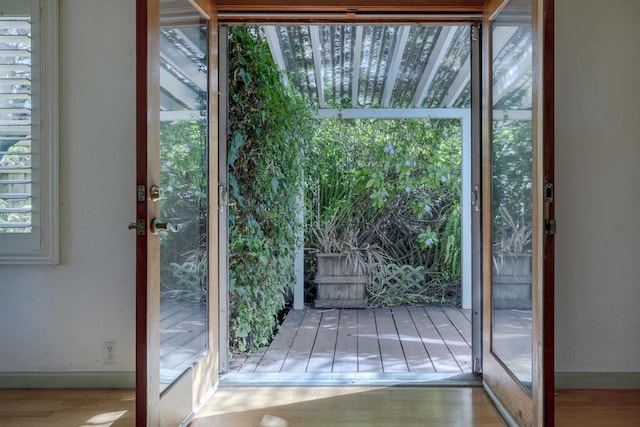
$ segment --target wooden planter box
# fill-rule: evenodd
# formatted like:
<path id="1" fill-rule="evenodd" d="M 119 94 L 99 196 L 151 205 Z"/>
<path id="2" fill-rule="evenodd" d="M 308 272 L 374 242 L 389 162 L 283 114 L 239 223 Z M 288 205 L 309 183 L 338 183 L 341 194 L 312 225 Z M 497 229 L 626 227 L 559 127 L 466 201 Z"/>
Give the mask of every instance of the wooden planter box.
<path id="1" fill-rule="evenodd" d="M 532 263 L 531 254 L 510 254 L 505 255 L 501 263 L 499 272 L 494 265 L 493 278 L 493 304 L 495 308 L 502 309 L 523 309 L 527 310 L 532 308 Z"/>
<path id="2" fill-rule="evenodd" d="M 352 258 L 345 254 L 329 253 L 319 253 L 317 256 L 317 271 L 315 281 L 318 287 L 318 292 L 315 304 L 315 308 L 368 308 L 368 303 L 366 293 L 367 276 L 365 275 L 361 265 L 357 265 Z"/>

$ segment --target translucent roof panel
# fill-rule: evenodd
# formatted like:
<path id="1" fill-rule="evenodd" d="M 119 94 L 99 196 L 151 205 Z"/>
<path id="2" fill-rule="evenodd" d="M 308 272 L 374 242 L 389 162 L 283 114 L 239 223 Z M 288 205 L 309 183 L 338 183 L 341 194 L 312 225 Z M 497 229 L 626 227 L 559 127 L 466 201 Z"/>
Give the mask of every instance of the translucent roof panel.
<path id="1" fill-rule="evenodd" d="M 470 78 L 471 68 L 471 33 L 469 25 L 325 25 L 293 25 L 261 25 L 259 34 L 267 40 L 275 62 L 285 73 L 285 79 L 320 109 L 345 109 L 470 108 L 471 102 Z M 201 69 L 206 66 L 206 55 L 198 46 L 202 36 L 194 22 L 180 15 L 179 21 L 161 29 L 161 71 L 166 78 L 161 83 L 161 107 L 167 117 L 173 117 L 172 112 L 196 109 L 206 85 Z M 531 27 L 509 21 L 500 22 L 493 34 L 494 58 L 494 109 L 531 110 L 532 99 L 531 94 Z"/>
<path id="2" fill-rule="evenodd" d="M 286 72 L 294 85 L 319 108 L 402 108 L 449 107 L 468 108 L 470 104 L 470 31 L 468 26 L 414 25 L 373 25 L 301 25 L 261 26 L 262 34 L 267 38 L 275 61 Z M 318 80 L 323 84 L 318 87 Z"/>
<path id="3" fill-rule="evenodd" d="M 471 33 L 469 25 L 372 25 L 273 25 L 261 26 L 261 34 L 267 38 L 275 61 L 305 97 L 309 98 L 318 108 L 401 108 L 471 108 Z M 530 62 L 530 32 L 517 27 L 504 26 L 496 36 L 498 50 L 493 53 L 499 75 L 494 75 L 494 81 L 504 85 L 505 78 L 518 64 Z M 500 94 L 502 102 L 496 105 L 513 105 L 515 97 L 522 109 L 530 109 L 522 89 L 530 86 L 530 75 L 518 75 L 518 81 L 511 81 Z"/>

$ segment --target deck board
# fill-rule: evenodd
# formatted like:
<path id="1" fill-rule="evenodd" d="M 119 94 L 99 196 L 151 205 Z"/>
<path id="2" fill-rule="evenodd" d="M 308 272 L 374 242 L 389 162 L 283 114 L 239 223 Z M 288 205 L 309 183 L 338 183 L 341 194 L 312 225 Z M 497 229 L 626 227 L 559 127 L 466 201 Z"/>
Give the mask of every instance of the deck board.
<path id="1" fill-rule="evenodd" d="M 427 313 L 432 320 L 449 350 L 456 360 L 462 371 L 466 372 L 471 370 L 471 349 L 460 333 L 452 324 L 440 307 L 427 307 L 426 309 Z"/>
<path id="2" fill-rule="evenodd" d="M 306 372 L 308 363 L 316 337 L 322 315 L 320 311 L 314 310 L 306 310 L 304 317 L 296 334 L 289 352 L 283 364 L 281 372 L 291 372 L 295 373 L 302 372 Z"/>
<path id="3" fill-rule="evenodd" d="M 415 325 L 409 313 L 408 309 L 404 306 L 392 308 L 393 315 L 404 353 L 406 362 L 410 372 L 435 372 L 428 354 Z"/>
<path id="4" fill-rule="evenodd" d="M 161 305 L 160 319 L 160 365 L 162 370 L 166 372 L 181 372 L 183 364 L 202 351 L 206 345 L 206 313 L 204 305 L 185 302 L 163 301 Z"/>
<path id="5" fill-rule="evenodd" d="M 391 308 L 367 309 L 316 309 L 290 310 L 270 346 L 247 356 L 235 355 L 228 372 L 237 373 L 404 373 L 471 373 L 471 334 L 470 311 L 451 307 L 398 306 Z"/>
<path id="6" fill-rule="evenodd" d="M 332 372 L 349 373 L 357 372 L 358 368 L 358 338 L 357 311 L 352 309 L 342 309 L 340 315 L 339 326 L 336 344 L 333 368 Z"/>
<path id="7" fill-rule="evenodd" d="M 374 312 L 375 314 L 378 331 L 378 336 L 384 372 L 408 372 L 408 368 L 407 364 L 398 333 L 390 308 L 376 308 Z"/>
<path id="8" fill-rule="evenodd" d="M 340 309 L 330 309 L 322 312 L 322 317 L 308 364 L 306 372 L 323 373 L 332 373 L 334 356 L 335 353 L 340 313 Z"/>
<path id="9" fill-rule="evenodd" d="M 300 310 L 290 310 L 274 339 L 269 346 L 260 362 L 257 366 L 255 372 L 279 372 L 293 343 L 297 331 L 304 317 L 304 312 Z"/>
<path id="10" fill-rule="evenodd" d="M 470 322 L 461 311 L 460 309 L 453 307 L 443 307 L 442 309 L 444 313 L 458 331 L 462 336 L 468 345 L 471 346 L 472 339 L 471 326 Z"/>
<path id="11" fill-rule="evenodd" d="M 427 313 L 424 307 L 409 307 L 409 311 L 421 337 L 423 343 L 428 353 L 435 370 L 438 373 L 444 373 L 463 372 L 456 360 L 454 356 L 449 350 L 437 328 Z"/>
<path id="12" fill-rule="evenodd" d="M 378 332 L 376 326 L 376 322 L 373 310 L 361 310 L 357 311 L 358 321 L 358 372 L 382 372 L 382 362 L 378 338 Z"/>

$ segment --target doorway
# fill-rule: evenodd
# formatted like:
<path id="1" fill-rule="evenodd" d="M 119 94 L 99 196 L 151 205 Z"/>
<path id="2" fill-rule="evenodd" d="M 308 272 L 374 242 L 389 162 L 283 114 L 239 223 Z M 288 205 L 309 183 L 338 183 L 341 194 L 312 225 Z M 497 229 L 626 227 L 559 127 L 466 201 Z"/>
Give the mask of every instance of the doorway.
<path id="1" fill-rule="evenodd" d="M 428 261 L 398 261 L 416 255 L 397 255 L 388 263 L 395 269 L 390 280 L 378 285 L 379 293 L 370 293 L 374 285 L 367 284 L 370 302 L 389 291 L 391 281 L 398 286 L 412 280 L 417 283 L 394 303 L 372 311 L 348 309 L 350 305 L 324 306 L 314 313 L 314 300 L 303 301 L 309 286 L 308 274 L 297 268 L 290 311 L 271 347 L 264 346 L 248 355 L 235 354 L 229 366 L 221 357 L 221 367 L 224 373 L 257 372 L 283 374 L 328 372 L 332 374 L 334 364 L 343 373 L 355 374 L 414 373 L 424 378 L 423 373 L 457 375 L 478 372 L 480 347 L 476 339 L 476 356 L 472 355 L 473 332 L 472 237 L 473 200 L 472 183 L 472 68 L 479 55 L 477 28 L 467 25 L 335 25 L 329 25 L 264 25 L 240 30 L 251 33 L 268 48 L 269 59 L 281 70 L 285 85 L 294 88 L 310 106 L 314 120 L 390 129 L 390 122 L 397 128 L 412 127 L 415 132 L 393 135 L 400 139 L 415 139 L 413 145 L 380 137 L 376 148 L 381 163 L 398 162 L 396 173 L 406 179 L 380 185 L 370 184 L 375 175 L 359 176 L 370 194 L 377 194 L 379 204 L 389 206 L 388 219 L 399 217 L 393 204 L 415 211 L 414 235 L 381 236 L 388 241 L 404 241 L 415 248 L 419 258 L 434 257 L 456 265 L 452 280 L 457 282 L 457 302 L 441 308 L 443 287 L 439 286 L 432 295 L 424 292 L 444 273 Z M 246 206 L 238 194 L 238 180 L 234 173 L 226 174 L 227 165 L 221 163 L 220 181 L 229 183 L 229 215 L 235 227 L 240 206 L 247 212 Z M 444 167 L 444 148 L 430 148 L 430 155 L 415 155 L 419 148 L 443 140 L 451 145 L 457 146 L 457 167 Z M 252 81 L 245 55 L 223 75 L 243 84 Z M 227 123 L 230 157 L 237 162 L 239 130 L 221 116 L 221 123 Z M 248 91 L 228 82 L 230 115 L 243 109 L 233 101 Z M 311 238 L 304 238 L 305 244 L 296 246 L 297 260 L 308 258 Z M 452 232 L 443 211 L 452 205 L 458 229 Z M 251 297 L 253 290 L 242 289 L 233 270 L 229 287 Z M 233 329 L 238 295 L 232 295 L 231 304 L 223 303 L 221 313 L 231 306 L 230 315 Z M 350 247 L 384 247 L 383 241 L 350 242 Z M 378 209 L 370 218 L 377 217 L 380 223 L 370 227 L 373 235 L 387 219 L 381 217 L 383 209 Z M 343 218 L 347 200 L 338 196 L 334 206 Z M 238 37 L 232 28 L 223 27 L 221 39 Z M 340 348 L 338 342 L 343 335 L 347 346 L 363 353 L 355 354 Z M 323 227 L 302 227 L 307 237 L 317 234 Z M 228 52 L 221 48 L 222 57 L 236 54 L 237 47 L 231 43 Z M 316 224 L 320 218 L 311 219 L 308 209 L 301 222 Z M 336 220 L 336 210 L 318 215 Z M 239 345 L 247 345 L 246 330 L 242 330 Z M 410 175 L 410 169 L 420 169 L 420 179 Z M 305 180 L 318 181 L 317 177 L 306 171 Z M 223 331 L 222 336 L 237 336 L 238 331 Z M 222 338 L 220 349 L 228 347 L 229 339 Z M 336 355 L 344 354 L 349 363 L 342 363 Z M 436 301 L 438 306 L 426 308 L 423 304 Z M 340 125 L 329 131 L 341 135 Z M 319 354 L 326 356 L 323 362 L 314 361 Z M 301 312 L 305 304 L 313 309 Z M 327 198 L 317 193 L 315 200 Z M 367 210 L 362 203 L 356 210 Z M 352 216 L 344 222 L 354 223 Z M 344 147 L 331 149 L 344 152 Z M 248 113 L 242 117 L 244 126 Z"/>
<path id="2" fill-rule="evenodd" d="M 553 385 L 549 375 L 552 371 L 552 322 L 552 281 L 545 285 L 552 276 L 552 268 L 547 268 L 542 255 L 552 253 L 553 239 L 544 235 L 542 219 L 552 216 L 553 191 L 543 193 L 542 177 L 553 180 L 548 168 L 552 161 L 552 126 L 546 122 L 548 113 L 553 111 L 552 95 L 553 79 L 552 56 L 544 50 L 552 45 L 552 1 L 491 0 L 464 6 L 425 6 L 419 9 L 430 13 L 448 11 L 477 13 L 473 15 L 438 15 L 452 23 L 476 23 L 482 15 L 483 28 L 491 28 L 501 17 L 529 19 L 532 23 L 533 66 L 531 70 L 533 84 L 532 95 L 533 146 L 532 191 L 533 206 L 532 283 L 534 346 L 533 364 L 534 370 L 531 387 L 527 389 L 497 357 L 495 364 L 483 363 L 485 388 L 495 393 L 495 399 L 505 403 L 507 412 L 533 417 L 536 425 L 542 423 L 545 408 L 552 420 Z M 153 249 L 158 239 L 145 237 L 152 216 L 156 215 L 150 188 L 156 177 L 147 174 L 146 156 L 154 153 L 158 100 L 155 96 L 156 40 L 151 32 L 157 24 L 158 2 L 139 0 L 139 16 L 138 48 L 149 55 L 138 55 L 139 84 L 138 173 L 139 178 L 138 195 L 138 272 L 137 288 L 139 297 L 137 321 L 138 339 L 138 375 L 139 421 L 149 420 L 147 413 L 157 417 L 157 377 L 153 369 L 157 360 L 156 348 L 157 322 L 154 312 L 157 305 L 156 291 L 158 260 L 148 248 Z M 482 97 L 472 97 L 479 103 L 482 98 L 483 114 L 478 104 L 474 109 L 475 135 L 479 136 L 480 121 L 484 122 L 483 139 L 490 146 L 492 117 L 498 116 L 492 109 L 491 96 L 496 87 L 491 77 L 500 67 L 493 67 L 497 61 L 492 53 L 494 34 L 487 30 L 483 37 L 483 72 L 471 78 L 477 88 L 481 76 L 484 88 Z M 218 9 L 204 0 L 188 0 L 210 23 L 207 37 L 210 41 L 209 76 L 217 76 L 218 62 L 218 19 L 222 17 L 224 23 L 232 23 L 236 15 L 238 22 L 251 21 L 237 11 L 255 12 L 259 7 L 239 5 L 235 8 L 223 3 Z M 484 295 L 490 301 L 492 294 L 490 233 L 492 229 L 491 179 L 489 174 L 484 174 L 482 186 L 483 231 L 487 242 L 483 255 Z M 340 12 L 337 19 L 346 22 L 380 21 L 380 15 L 367 18 L 359 12 L 400 11 L 388 5 L 378 8 L 348 9 L 337 7 L 324 10 Z M 187 372 L 189 379 L 206 380 L 207 384 L 189 383 L 200 391 L 212 390 L 207 381 L 216 381 L 218 370 L 199 369 L 202 365 L 195 364 Z M 313 6 L 299 8 L 281 6 L 273 11 L 295 12 L 299 15 L 269 15 L 270 22 L 307 21 L 300 13 L 316 10 Z M 219 193 L 211 198 L 222 210 L 226 209 L 227 182 L 220 179 Z M 494 356 L 491 340 L 491 325 L 484 329 L 485 346 L 483 355 Z M 220 126 L 210 126 L 212 140 L 216 141 L 218 127 L 224 128 L 224 117 L 220 118 Z M 217 99 L 210 99 L 210 117 L 217 117 Z M 221 303 L 218 310 L 224 319 L 226 298 L 213 295 Z M 214 356 L 226 348 L 217 349 L 214 338 L 208 341 L 215 349 L 207 354 Z M 211 93 L 217 93 L 217 79 L 210 79 Z M 517 400 L 508 399 L 512 388 L 519 389 Z M 183 409 L 187 410 L 202 401 L 199 396 Z M 492 319 L 489 303 L 484 311 L 485 319 Z M 326 16 L 314 15 L 318 21 L 332 21 Z M 228 253 L 228 248 L 220 248 L 220 260 Z M 210 204 L 208 212 L 217 219 L 217 214 Z M 394 15 L 395 22 L 403 22 L 407 18 Z M 218 229 L 211 232 L 210 239 L 216 240 Z M 216 317 L 208 318 L 217 331 Z M 224 275 L 219 278 L 223 286 L 227 286 Z M 480 195 L 478 189 L 474 185 L 472 193 Z M 473 320 L 481 314 L 473 310 Z M 474 211 L 479 211 L 480 203 L 476 202 Z M 513 6 L 514 15 L 510 15 L 509 5 Z M 430 17 L 416 18 L 428 22 Z M 484 156 L 488 159 L 487 149 L 483 149 Z M 472 147 L 480 147 L 478 139 Z M 215 156 L 209 156 L 215 162 Z"/>

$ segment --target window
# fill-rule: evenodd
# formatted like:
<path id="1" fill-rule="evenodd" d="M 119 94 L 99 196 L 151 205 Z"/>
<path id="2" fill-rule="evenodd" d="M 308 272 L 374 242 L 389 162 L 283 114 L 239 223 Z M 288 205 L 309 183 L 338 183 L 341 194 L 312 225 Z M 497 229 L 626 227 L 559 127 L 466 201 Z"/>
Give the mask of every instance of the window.
<path id="1" fill-rule="evenodd" d="M 58 217 L 57 116 L 58 112 L 57 77 L 57 0 L 3 0 L 0 6 L 0 264 L 52 264 L 58 262 Z"/>

